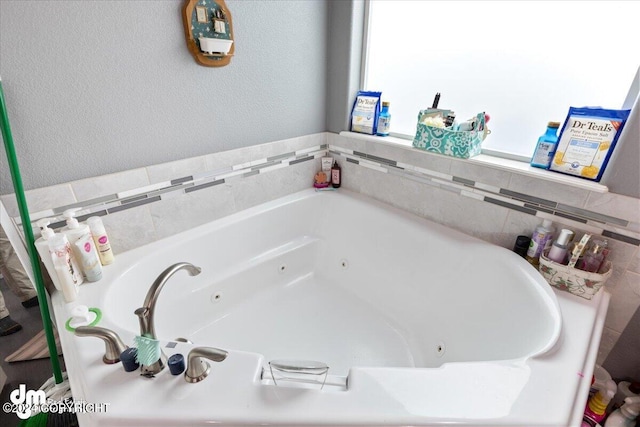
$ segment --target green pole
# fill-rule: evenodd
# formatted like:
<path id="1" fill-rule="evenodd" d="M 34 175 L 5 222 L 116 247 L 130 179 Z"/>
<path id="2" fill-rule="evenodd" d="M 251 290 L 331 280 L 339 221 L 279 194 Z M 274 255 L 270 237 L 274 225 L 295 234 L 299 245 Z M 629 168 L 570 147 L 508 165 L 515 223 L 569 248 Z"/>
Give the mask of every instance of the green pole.
<path id="1" fill-rule="evenodd" d="M 15 193 L 17 200 L 26 241 L 38 297 L 40 310 L 52 365 L 53 373 L 56 384 L 62 383 L 63 379 L 57 352 L 54 333 L 46 297 L 46 293 L 38 256 L 36 251 L 34 237 L 20 173 L 8 117 L 2 85 L 0 78 L 0 124 Z"/>

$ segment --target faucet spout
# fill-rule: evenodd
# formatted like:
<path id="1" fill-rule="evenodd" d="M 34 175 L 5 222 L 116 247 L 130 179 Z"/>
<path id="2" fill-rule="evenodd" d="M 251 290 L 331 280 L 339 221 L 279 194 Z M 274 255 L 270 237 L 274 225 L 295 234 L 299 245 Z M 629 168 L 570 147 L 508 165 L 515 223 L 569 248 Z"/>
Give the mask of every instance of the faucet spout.
<path id="1" fill-rule="evenodd" d="M 156 279 L 148 291 L 142 307 L 138 308 L 134 313 L 139 317 L 140 331 L 141 336 L 149 338 L 157 339 L 154 320 L 155 307 L 160 293 L 168 279 L 180 270 L 185 269 L 192 277 L 201 273 L 201 268 L 186 262 L 181 262 L 173 265 L 164 270 Z"/>
<path id="2" fill-rule="evenodd" d="M 179 270 L 184 269 L 192 276 L 200 274 L 201 269 L 189 263 L 181 262 L 173 265 L 164 270 L 156 279 L 149 289 L 145 299 L 143 307 L 136 309 L 134 313 L 138 316 L 140 327 L 140 335 L 144 337 L 156 340 L 157 338 L 154 321 L 155 308 L 159 294 L 169 278 Z M 165 366 L 167 359 L 165 354 L 160 349 L 160 359 L 149 365 L 141 364 L 140 368 L 143 376 L 151 378 L 160 372 Z"/>

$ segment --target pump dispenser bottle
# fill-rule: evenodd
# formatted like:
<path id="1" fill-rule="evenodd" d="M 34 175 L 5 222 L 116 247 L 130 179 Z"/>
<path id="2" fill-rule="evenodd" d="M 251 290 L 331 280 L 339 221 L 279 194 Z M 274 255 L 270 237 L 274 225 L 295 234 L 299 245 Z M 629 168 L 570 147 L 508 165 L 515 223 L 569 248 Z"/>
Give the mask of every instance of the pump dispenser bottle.
<path id="1" fill-rule="evenodd" d="M 640 397 L 629 397 L 625 399 L 622 407 L 615 411 L 608 417 L 604 427 L 632 427 L 636 425 L 636 419 L 640 413 Z"/>
<path id="2" fill-rule="evenodd" d="M 567 248 L 569 243 L 574 236 L 574 232 L 568 229 L 562 229 L 558 238 L 553 244 L 550 249 L 548 254 L 548 258 L 553 261 L 560 264 L 565 264 L 567 255 Z"/>
<path id="3" fill-rule="evenodd" d="M 73 255 L 80 266 L 83 274 L 87 281 L 92 282 L 99 281 L 102 277 L 102 266 L 96 246 L 93 240 L 89 225 L 85 224 L 79 223 L 75 217 L 75 213 L 80 209 L 77 208 L 73 209 L 68 209 L 63 212 L 63 215 L 66 219 L 67 226 L 61 229 L 61 233 L 65 235 L 69 242 Z"/>
<path id="4" fill-rule="evenodd" d="M 612 380 L 607 380 L 604 387 L 597 392 L 592 398 L 590 398 L 585 408 L 583 420 L 581 427 L 592 427 L 604 419 L 606 415 L 606 408 L 608 404 L 614 396 L 616 391 L 616 383 Z"/>
<path id="5" fill-rule="evenodd" d="M 47 226 L 51 223 L 51 218 L 44 218 L 37 221 L 36 224 L 40 230 L 41 237 L 35 241 L 35 246 L 42 262 L 44 265 L 56 289 L 61 290 L 60 283 L 57 279 L 56 273 L 51 253 L 49 249 L 48 240 L 56 233 Z"/>
<path id="6" fill-rule="evenodd" d="M 606 249 L 608 244 L 606 240 L 594 240 L 593 244 L 585 254 L 578 268 L 588 272 L 597 272 L 602 264 L 605 257 L 604 253 L 604 249 Z"/>
<path id="7" fill-rule="evenodd" d="M 90 230 L 88 225 L 79 223 L 75 217 L 75 213 L 81 209 L 76 208 L 74 209 L 68 209 L 63 212 L 63 216 L 66 220 L 66 226 L 61 229 L 60 232 L 66 235 L 69 243 L 73 245 L 79 238 L 86 234 L 90 234 Z"/>
<path id="8" fill-rule="evenodd" d="M 59 288 L 62 292 L 64 298 L 67 303 L 74 301 L 78 293 L 78 286 L 83 283 L 83 277 L 76 261 L 72 254 L 70 245 L 65 234 L 53 234 L 47 241 L 51 255 L 55 273 L 58 283 Z"/>

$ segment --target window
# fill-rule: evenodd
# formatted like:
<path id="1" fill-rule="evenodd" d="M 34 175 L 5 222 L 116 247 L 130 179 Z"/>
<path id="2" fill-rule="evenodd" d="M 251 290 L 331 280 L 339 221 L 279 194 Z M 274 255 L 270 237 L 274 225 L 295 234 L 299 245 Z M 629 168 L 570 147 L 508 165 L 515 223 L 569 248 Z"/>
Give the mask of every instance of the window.
<path id="1" fill-rule="evenodd" d="M 640 63 L 637 32 L 640 2 L 602 1 L 586 2 L 564 1 L 545 2 L 531 1 L 394 1 L 372 0 L 369 9 L 363 88 L 382 91 L 384 100 L 391 102 L 392 133 L 413 137 L 419 110 L 431 107 L 435 93 L 441 92 L 440 107 L 455 110 L 458 120 L 468 119 L 481 110 L 491 115 L 489 127 L 493 133 L 483 143 L 483 149 L 501 152 L 504 156 L 525 159 L 531 158 L 538 137 L 544 132 L 548 121 L 564 121 L 570 106 L 598 106 L 617 109 L 621 107 Z"/>

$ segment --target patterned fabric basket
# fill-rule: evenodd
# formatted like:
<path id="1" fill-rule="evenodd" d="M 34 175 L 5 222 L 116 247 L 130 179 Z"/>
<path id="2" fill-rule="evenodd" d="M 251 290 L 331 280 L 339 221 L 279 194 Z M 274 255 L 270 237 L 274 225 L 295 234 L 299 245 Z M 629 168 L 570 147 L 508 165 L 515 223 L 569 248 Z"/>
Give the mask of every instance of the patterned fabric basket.
<path id="1" fill-rule="evenodd" d="M 464 159 L 480 154 L 481 150 L 481 144 L 485 136 L 485 113 L 483 112 L 476 115 L 479 125 L 477 130 L 469 131 L 454 131 L 447 129 L 428 126 L 422 123 L 422 117 L 430 111 L 428 110 L 421 110 L 418 116 L 418 121 L 416 133 L 413 143 L 414 147 L 424 150 Z"/>
<path id="2" fill-rule="evenodd" d="M 604 273 L 593 273 L 569 267 L 565 265 L 559 264 L 547 258 L 548 249 L 540 257 L 539 271 L 550 285 L 573 294 L 590 300 L 599 290 L 605 283 L 612 274 L 612 265 L 610 261 L 606 261 L 603 269 Z"/>

